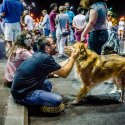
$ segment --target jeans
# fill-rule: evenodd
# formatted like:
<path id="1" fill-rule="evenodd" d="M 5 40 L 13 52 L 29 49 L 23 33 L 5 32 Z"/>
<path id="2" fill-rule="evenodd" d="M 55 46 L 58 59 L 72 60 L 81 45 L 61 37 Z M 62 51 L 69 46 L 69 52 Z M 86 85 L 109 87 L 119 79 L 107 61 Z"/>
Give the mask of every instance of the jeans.
<path id="1" fill-rule="evenodd" d="M 51 31 L 51 36 L 54 40 L 55 42 L 56 40 L 56 31 Z"/>
<path id="2" fill-rule="evenodd" d="M 44 28 L 44 32 L 45 36 L 49 36 L 50 32 L 50 30 L 46 28 Z"/>
<path id="3" fill-rule="evenodd" d="M 18 103 L 22 105 L 29 106 L 34 106 L 32 105 L 37 106 L 47 106 L 54 107 L 60 105 L 62 102 L 62 97 L 59 95 L 52 93 L 51 92 L 52 86 L 51 82 L 50 82 L 47 80 L 46 79 L 43 85 L 42 90 L 36 90 L 32 92 L 32 93 L 25 96 L 25 98 L 19 100 L 15 100 L 17 104 Z"/>
<path id="4" fill-rule="evenodd" d="M 72 24 L 70 24 L 69 28 L 70 26 L 70 33 L 69 38 L 71 43 L 75 42 L 74 41 L 74 33 L 72 28 Z"/>

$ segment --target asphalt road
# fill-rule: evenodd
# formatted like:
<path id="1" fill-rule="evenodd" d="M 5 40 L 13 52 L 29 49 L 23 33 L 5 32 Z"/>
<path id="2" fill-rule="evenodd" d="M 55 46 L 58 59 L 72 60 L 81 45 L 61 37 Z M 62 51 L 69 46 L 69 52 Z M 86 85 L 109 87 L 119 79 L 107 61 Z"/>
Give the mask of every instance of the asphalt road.
<path id="1" fill-rule="evenodd" d="M 116 88 L 109 80 L 109 83 L 103 83 L 93 89 L 88 95 L 85 102 L 78 106 L 73 106 L 70 104 L 75 98 L 74 94 L 75 95 L 79 89 L 81 84 L 79 81 L 74 78 L 74 71 L 73 69 L 68 78 L 64 79 L 63 78 L 49 79 L 52 81 L 53 85 L 53 92 L 60 94 L 63 96 L 64 103 L 66 104 L 66 108 L 64 112 L 57 116 L 52 116 L 54 115 L 49 116 L 41 114 L 37 115 L 37 113 L 35 113 L 29 112 L 29 125 L 124 125 L 125 123 L 125 104 L 122 104 L 118 102 L 119 96 L 120 96 L 118 92 L 117 93 Z M 110 93 L 113 89 L 114 93 Z"/>
<path id="2" fill-rule="evenodd" d="M 29 125 L 113 125 L 124 125 L 125 123 L 125 104 L 122 104 L 118 102 L 119 97 L 119 93 L 115 91 L 116 87 L 111 83 L 103 83 L 98 86 L 91 91 L 87 97 L 85 102 L 78 106 L 73 106 L 70 104 L 75 98 L 74 94 L 75 95 L 79 89 L 81 84 L 78 80 L 75 79 L 74 74 L 74 69 L 73 69 L 68 78 L 64 79 L 62 78 L 50 79 L 53 83 L 53 92 L 56 93 L 60 94 L 63 96 L 63 100 L 66 106 L 66 108 L 64 112 L 57 116 L 52 116 L 54 115 L 49 116 L 41 114 L 36 114 L 38 113 L 34 111 L 36 110 L 30 111 L 29 112 Z M 9 93 L 4 89 L 0 86 L 0 94 L 1 92 L 0 101 L 0 125 L 2 125 L 3 120 L 6 109 L 7 99 L 10 93 Z M 0 61 L 0 76 L 3 75 L 4 69 L 6 61 Z M 124 47 L 123 43 L 125 42 L 121 41 L 121 51 L 123 51 Z M 2 85 L 3 84 L 2 79 L 2 77 L 0 77 L 0 85 Z M 110 93 L 113 89 L 115 93 Z M 60 62 L 62 60 L 56 60 Z"/>

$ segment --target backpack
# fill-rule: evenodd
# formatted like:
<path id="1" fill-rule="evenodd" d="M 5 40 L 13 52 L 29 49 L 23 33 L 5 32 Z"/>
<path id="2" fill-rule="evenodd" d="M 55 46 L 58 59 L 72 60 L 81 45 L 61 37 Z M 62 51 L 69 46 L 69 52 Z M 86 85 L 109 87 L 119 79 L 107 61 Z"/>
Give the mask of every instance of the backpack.
<path id="1" fill-rule="evenodd" d="M 102 47 L 101 54 L 105 55 L 110 54 L 120 54 L 120 44 L 119 40 L 115 31 L 112 31 L 109 35 L 109 37 L 107 41 Z"/>

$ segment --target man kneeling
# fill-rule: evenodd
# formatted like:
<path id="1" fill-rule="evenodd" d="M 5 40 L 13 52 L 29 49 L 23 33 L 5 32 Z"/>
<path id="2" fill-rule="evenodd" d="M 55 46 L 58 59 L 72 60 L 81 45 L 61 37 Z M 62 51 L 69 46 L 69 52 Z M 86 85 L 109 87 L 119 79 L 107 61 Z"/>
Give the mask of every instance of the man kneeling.
<path id="1" fill-rule="evenodd" d="M 66 78 L 70 72 L 73 66 L 73 65 L 79 54 L 80 53 L 76 51 L 72 53 L 71 57 L 67 60 L 65 62 L 63 66 L 60 66 L 58 63 L 57 64 L 52 56 L 56 54 L 55 48 L 56 50 L 56 46 L 54 43 L 53 39 L 48 37 L 49 38 L 41 38 L 38 42 L 38 43 L 40 50 L 39 52 L 33 54 L 33 56 L 23 62 L 17 70 L 15 75 L 11 90 L 12 95 L 16 103 L 27 106 L 40 106 L 42 112 L 57 113 L 58 113 L 64 110 L 65 107 L 63 103 L 62 102 L 62 97 L 59 95 L 55 94 L 51 92 L 52 87 L 51 82 L 50 82 L 47 80 L 46 79 L 49 73 L 53 73 L 58 75 L 61 77 Z"/>

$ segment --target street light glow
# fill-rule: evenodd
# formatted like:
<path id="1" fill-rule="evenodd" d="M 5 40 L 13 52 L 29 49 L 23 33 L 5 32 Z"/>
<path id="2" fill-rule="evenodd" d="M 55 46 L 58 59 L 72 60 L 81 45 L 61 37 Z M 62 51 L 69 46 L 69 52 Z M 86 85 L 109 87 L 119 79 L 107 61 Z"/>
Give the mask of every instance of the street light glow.
<path id="1" fill-rule="evenodd" d="M 23 6 L 27 8 L 29 11 L 29 15 L 30 13 L 30 9 L 31 11 L 32 7 L 35 7 L 35 3 L 33 2 L 29 4 L 31 5 L 27 5 L 23 0 L 22 2 Z"/>
<path id="2" fill-rule="evenodd" d="M 26 3 L 24 2 L 21 3 L 26 7 Z"/>
<path id="3" fill-rule="evenodd" d="M 31 3 L 33 7 L 35 7 L 35 3 L 33 2 Z"/>
<path id="4" fill-rule="evenodd" d="M 29 15 L 32 17 L 34 17 L 34 14 L 32 13 Z"/>

